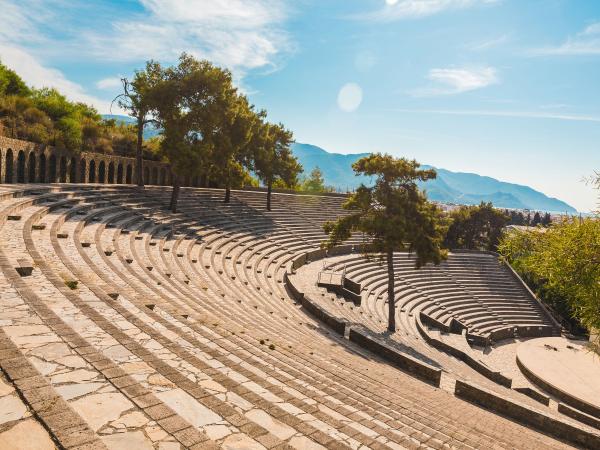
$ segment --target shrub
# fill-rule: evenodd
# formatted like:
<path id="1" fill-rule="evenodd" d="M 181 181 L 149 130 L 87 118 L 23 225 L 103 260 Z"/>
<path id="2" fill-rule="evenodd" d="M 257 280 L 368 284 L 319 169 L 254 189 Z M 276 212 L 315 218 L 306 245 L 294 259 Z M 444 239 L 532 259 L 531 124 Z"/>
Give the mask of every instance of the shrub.
<path id="1" fill-rule="evenodd" d="M 73 290 L 77 289 L 78 285 L 78 281 L 72 280 L 68 281 L 65 281 L 65 285 L 70 289 Z"/>

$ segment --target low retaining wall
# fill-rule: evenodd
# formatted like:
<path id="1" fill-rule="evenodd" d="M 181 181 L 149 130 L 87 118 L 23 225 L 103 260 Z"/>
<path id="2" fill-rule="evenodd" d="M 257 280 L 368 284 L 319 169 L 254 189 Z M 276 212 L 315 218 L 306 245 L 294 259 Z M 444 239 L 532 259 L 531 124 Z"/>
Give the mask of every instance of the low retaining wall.
<path id="1" fill-rule="evenodd" d="M 533 399 L 546 406 L 549 406 L 550 401 L 549 397 L 531 388 L 527 387 L 517 387 L 512 389 L 516 391 Z"/>
<path id="2" fill-rule="evenodd" d="M 563 414 L 575 419 L 579 421 L 595 428 L 600 429 L 600 420 L 596 418 L 583 413 L 566 405 L 562 403 L 558 403 L 558 411 Z"/>
<path id="3" fill-rule="evenodd" d="M 499 372 L 493 370 L 481 361 L 475 359 L 471 356 L 461 350 L 433 337 L 424 329 L 422 319 L 426 317 L 431 321 L 435 323 L 436 321 L 422 312 L 416 319 L 417 328 L 420 333 L 427 343 L 461 360 L 475 370 L 483 375 L 487 378 L 495 382 L 508 388 L 511 388 L 512 384 L 512 380 Z"/>
<path id="4" fill-rule="evenodd" d="M 534 410 L 530 406 L 520 404 L 504 398 L 483 388 L 468 383 L 457 379 L 455 389 L 455 396 L 464 400 L 469 401 L 485 408 L 508 417 L 528 426 L 552 436 L 588 449 L 600 449 L 600 434 L 585 431 L 577 427 L 554 418 L 544 413 Z"/>
<path id="5" fill-rule="evenodd" d="M 533 373 L 522 363 L 517 354 L 516 361 L 518 366 L 522 373 L 534 384 L 558 398 L 565 403 L 591 416 L 600 419 L 600 408 L 574 397 L 550 384 L 543 380 Z"/>
<path id="6" fill-rule="evenodd" d="M 288 274 L 286 272 L 283 277 L 284 281 L 284 284 L 292 297 L 305 308 L 308 313 L 329 326 L 338 333 L 343 336 L 345 333 L 346 321 L 342 319 L 332 315 L 313 300 L 300 291 L 290 282 Z"/>
<path id="7" fill-rule="evenodd" d="M 405 370 L 436 387 L 439 387 L 441 378 L 441 370 L 417 359 L 409 355 L 402 353 L 396 349 L 380 341 L 373 338 L 362 332 L 352 328 L 349 334 L 350 341 L 354 342 L 361 346 L 375 353 Z"/>
<path id="8" fill-rule="evenodd" d="M 307 295 L 303 295 L 301 302 L 302 306 L 312 315 L 329 326 L 335 331 L 339 334 L 343 336 L 345 333 L 346 321 L 342 319 L 332 315 L 327 311 L 319 305 Z"/>

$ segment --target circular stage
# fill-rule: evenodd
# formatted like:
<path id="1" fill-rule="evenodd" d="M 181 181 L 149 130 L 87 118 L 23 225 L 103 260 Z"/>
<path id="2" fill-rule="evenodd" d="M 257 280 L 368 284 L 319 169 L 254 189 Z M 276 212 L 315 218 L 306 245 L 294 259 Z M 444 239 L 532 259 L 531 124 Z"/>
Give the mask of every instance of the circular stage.
<path id="1" fill-rule="evenodd" d="M 517 350 L 517 363 L 525 375 L 533 382 L 545 390 L 555 395 L 565 402 L 589 414 L 595 415 L 600 414 L 600 356 L 586 348 L 586 343 L 581 341 L 574 341 L 558 337 L 549 337 L 529 340 L 521 344 Z"/>

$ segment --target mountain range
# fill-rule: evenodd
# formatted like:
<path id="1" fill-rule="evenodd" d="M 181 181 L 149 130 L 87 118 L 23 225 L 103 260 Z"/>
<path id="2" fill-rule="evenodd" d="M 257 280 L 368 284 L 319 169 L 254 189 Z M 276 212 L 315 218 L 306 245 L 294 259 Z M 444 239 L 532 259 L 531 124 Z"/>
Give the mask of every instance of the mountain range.
<path id="1" fill-rule="evenodd" d="M 478 204 L 483 201 L 492 203 L 498 208 L 526 209 L 560 213 L 577 213 L 576 209 L 563 201 L 546 195 L 527 186 L 500 181 L 493 178 L 472 173 L 455 172 L 440 168 L 435 168 L 437 172 L 437 178 L 421 184 L 421 188 L 426 190 L 428 198 L 432 200 L 446 203 L 467 204 Z M 294 153 L 302 165 L 306 175 L 317 166 L 322 171 L 326 184 L 342 191 L 354 189 L 362 183 L 368 184 L 370 180 L 366 177 L 355 176 L 352 170 L 352 163 L 369 154 L 365 153 L 347 155 L 329 152 L 317 146 L 301 143 L 294 143 L 292 147 Z M 134 124 L 135 120 L 131 117 L 119 115 L 104 115 L 104 119 L 113 119 L 126 123 Z M 143 138 L 148 139 L 159 134 L 160 130 L 151 125 L 146 125 Z M 432 168 L 432 166 L 423 165 L 422 168 Z"/>
<path id="2" fill-rule="evenodd" d="M 421 188 L 425 190 L 429 199 L 446 203 L 469 204 L 478 204 L 483 201 L 493 203 L 495 207 L 517 209 L 526 209 L 560 213 L 577 213 L 576 209 L 563 201 L 546 195 L 527 186 L 500 181 L 493 178 L 472 173 L 455 172 L 440 168 L 435 168 L 437 172 L 437 178 L 421 184 Z M 369 177 L 355 176 L 351 167 L 352 163 L 369 154 L 365 153 L 347 155 L 328 152 L 320 147 L 308 144 L 295 143 L 292 150 L 303 166 L 306 175 L 316 166 L 322 171 L 326 184 L 342 190 L 354 189 L 362 183 L 369 184 Z M 422 168 L 434 168 L 423 164 Z"/>

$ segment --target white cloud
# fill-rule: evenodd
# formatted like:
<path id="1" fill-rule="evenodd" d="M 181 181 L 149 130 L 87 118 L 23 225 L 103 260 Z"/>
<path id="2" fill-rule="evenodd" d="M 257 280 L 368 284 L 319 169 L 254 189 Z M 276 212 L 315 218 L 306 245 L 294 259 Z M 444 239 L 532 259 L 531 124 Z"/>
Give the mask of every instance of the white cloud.
<path id="1" fill-rule="evenodd" d="M 499 82 L 496 69 L 492 67 L 482 67 L 480 68 L 438 68 L 430 70 L 427 78 L 437 84 L 437 86 L 421 88 L 411 91 L 412 95 L 418 97 L 457 94 L 483 88 Z"/>
<path id="2" fill-rule="evenodd" d="M 361 88 L 358 84 L 354 83 L 346 83 L 340 90 L 338 94 L 337 102 L 340 109 L 345 112 L 353 112 L 359 107 L 362 102 L 363 97 L 363 93 Z"/>
<path id="3" fill-rule="evenodd" d="M 18 47 L 0 42 L 0 60 L 6 65 L 17 72 L 24 80 L 28 84 L 36 88 L 49 87 L 55 88 L 72 101 L 81 102 L 96 107 L 102 113 L 107 113 L 110 109 L 110 103 L 87 94 L 82 86 L 67 79 L 62 72 L 56 69 L 47 67 L 41 64 L 36 57 L 33 56 L 25 50 Z"/>
<path id="4" fill-rule="evenodd" d="M 589 122 L 600 123 L 600 116 L 594 116 L 578 114 L 565 114 L 528 111 L 513 111 L 491 110 L 451 110 L 429 109 L 393 109 L 397 112 L 434 114 L 451 115 L 476 116 L 506 117 L 517 118 L 546 119 L 585 122 Z"/>
<path id="5" fill-rule="evenodd" d="M 205 58 L 231 69 L 239 79 L 249 70 L 261 68 L 277 68 L 279 58 L 293 49 L 286 32 L 279 27 L 289 14 L 284 0 L 140 0 L 146 11 L 131 20 L 126 19 L 113 22 L 111 33 L 94 31 L 84 32 L 82 36 L 86 46 L 95 57 L 111 61 L 138 61 L 152 58 L 173 63 L 183 50 L 200 58 Z"/>
<path id="6" fill-rule="evenodd" d="M 420 18 L 440 13 L 448 10 L 469 8 L 478 5 L 498 3 L 501 0 L 386 0 L 384 6 L 378 10 L 362 14 L 354 17 L 358 18 L 377 21 L 391 21 L 405 19 Z"/>
<path id="7" fill-rule="evenodd" d="M 96 81 L 96 86 L 98 89 L 107 90 L 113 90 L 122 86 L 122 82 L 120 77 L 110 77 L 108 78 L 102 79 L 97 82 Z"/>
<path id="8" fill-rule="evenodd" d="M 477 42 L 467 46 L 468 49 L 472 51 L 481 51 L 500 46 L 510 41 L 511 39 L 511 34 L 507 33 L 500 36 L 483 41 Z"/>
<path id="9" fill-rule="evenodd" d="M 102 112 L 108 112 L 109 103 L 86 94 L 83 87 L 70 81 L 58 70 L 49 68 L 57 60 L 85 60 L 132 63 L 141 66 L 145 60 L 154 59 L 167 63 L 174 63 L 180 53 L 185 51 L 199 58 L 205 58 L 232 70 L 237 86 L 243 86 L 243 77 L 252 69 L 273 70 L 279 66 L 282 57 L 294 49 L 286 32 L 281 28 L 290 11 L 285 0 L 138 0 L 143 8 L 141 12 L 122 16 L 115 6 L 70 2 L 63 0 L 0 0 L 2 21 L 0 28 L 0 57 L 32 84 L 57 87 L 72 99 L 93 104 Z M 108 90 L 119 87 L 113 77 L 97 81 L 95 88 Z"/>
<path id="10" fill-rule="evenodd" d="M 577 55 L 600 55 L 600 21 L 589 25 L 582 31 L 573 36 L 568 37 L 564 43 L 554 47 L 545 47 L 532 50 L 530 53 L 535 56 L 546 55 L 568 56 Z"/>

